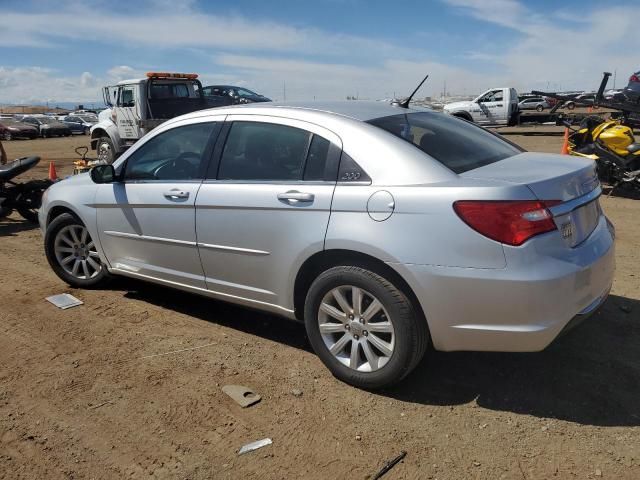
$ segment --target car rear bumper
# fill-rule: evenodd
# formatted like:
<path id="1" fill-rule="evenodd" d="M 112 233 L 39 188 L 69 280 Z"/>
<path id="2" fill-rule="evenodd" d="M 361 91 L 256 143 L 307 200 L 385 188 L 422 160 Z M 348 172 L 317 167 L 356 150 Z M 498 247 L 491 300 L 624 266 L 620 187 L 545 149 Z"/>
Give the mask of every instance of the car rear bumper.
<path id="1" fill-rule="evenodd" d="M 507 267 L 503 269 L 486 269 L 417 265 L 391 264 L 409 283 L 422 306 L 429 326 L 434 346 L 437 350 L 504 351 L 514 352 L 539 351 L 548 346 L 562 331 L 596 311 L 606 298 L 612 285 L 615 267 L 613 228 L 602 215 L 597 227 L 583 243 L 562 255 L 541 255 L 541 251 L 549 252 L 549 245 L 555 241 L 552 237 L 535 239 L 507 254 Z"/>

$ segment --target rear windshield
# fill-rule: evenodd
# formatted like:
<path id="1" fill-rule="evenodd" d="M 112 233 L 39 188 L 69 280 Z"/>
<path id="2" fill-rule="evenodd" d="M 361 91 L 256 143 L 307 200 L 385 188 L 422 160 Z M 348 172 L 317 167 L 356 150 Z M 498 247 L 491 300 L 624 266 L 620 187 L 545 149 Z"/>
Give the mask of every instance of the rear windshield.
<path id="1" fill-rule="evenodd" d="M 523 150 L 492 133 L 470 123 L 445 114 L 437 113 L 420 112 L 402 114 L 378 118 L 367 122 L 379 127 L 409 142 L 454 172 L 458 174 L 493 163 L 518 154 Z"/>

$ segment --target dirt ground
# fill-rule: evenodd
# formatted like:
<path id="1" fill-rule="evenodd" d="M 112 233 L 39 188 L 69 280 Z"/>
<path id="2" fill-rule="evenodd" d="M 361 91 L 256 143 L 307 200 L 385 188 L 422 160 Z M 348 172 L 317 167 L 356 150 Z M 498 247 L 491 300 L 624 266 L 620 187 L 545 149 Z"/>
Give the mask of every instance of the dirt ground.
<path id="1" fill-rule="evenodd" d="M 640 201 L 614 197 L 601 199 L 605 211 L 617 228 L 617 273 L 611 296 L 598 314 L 539 354 L 429 353 L 414 373 L 398 387 L 374 394 L 354 389 L 335 380 L 310 350 L 302 325 L 261 313 L 135 281 L 118 280 L 104 291 L 71 290 L 52 273 L 43 254 L 40 231 L 15 216 L 0 221 L 0 470 L 0 479 L 119 479 L 123 478 L 198 479 L 371 479 L 386 461 L 406 450 L 407 456 L 384 479 L 640 479 Z M 59 175 L 70 174 L 73 147 L 87 142 L 86 136 L 73 138 L 7 142 L 9 157 L 37 153 L 44 161 L 29 176 L 45 176 L 49 160 L 55 160 Z M 242 410 L 220 390 L 224 384 L 245 384 L 263 396 L 261 403 Z M 531 150 L 558 152 L 563 137 L 512 135 L 508 138 Z M 84 305 L 62 312 L 43 299 L 67 291 L 84 301 Z M 274 444 L 240 457 L 236 454 L 242 444 L 268 437 Z"/>

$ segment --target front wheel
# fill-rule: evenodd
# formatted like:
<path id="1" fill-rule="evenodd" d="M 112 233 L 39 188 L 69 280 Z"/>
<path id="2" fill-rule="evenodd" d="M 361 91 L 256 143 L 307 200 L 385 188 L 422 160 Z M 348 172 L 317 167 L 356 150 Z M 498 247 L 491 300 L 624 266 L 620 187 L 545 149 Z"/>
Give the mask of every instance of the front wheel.
<path id="1" fill-rule="evenodd" d="M 45 251 L 47 259 L 51 267 L 60 278 L 71 286 L 85 289 L 98 287 L 106 282 L 110 276 L 101 261 L 94 242 L 84 224 L 76 217 L 68 212 L 55 218 L 46 229 L 45 238 Z"/>
<path id="2" fill-rule="evenodd" d="M 418 364 L 427 348 L 429 336 L 425 319 L 416 313 L 411 302 L 404 293 L 382 276 L 363 268 L 352 266 L 338 266 L 325 271 L 311 285 L 305 303 L 305 326 L 312 347 L 322 361 L 337 378 L 356 387 L 366 389 L 377 389 L 389 386 L 402 380 Z"/>
<path id="3" fill-rule="evenodd" d="M 7 202 L 7 198 L 2 196 L 0 196 L 0 219 L 1 219 L 8 216 L 12 213 L 13 209 L 7 206 L 3 206 L 4 203 Z"/>
<path id="4" fill-rule="evenodd" d="M 41 206 L 43 192 L 53 183 L 48 180 L 36 180 L 25 185 L 18 199 L 16 209 L 21 216 L 30 222 L 34 223 L 38 223 L 38 211 Z"/>
<path id="5" fill-rule="evenodd" d="M 107 164 L 112 164 L 116 158 L 114 146 L 110 138 L 105 136 L 100 138 L 98 142 L 97 149 L 97 158 L 99 162 Z"/>
<path id="6" fill-rule="evenodd" d="M 545 108 L 541 105 L 539 105 L 536 107 L 536 111 L 538 112 L 542 112 L 544 109 Z"/>
<path id="7" fill-rule="evenodd" d="M 11 132 L 7 131 L 3 133 L 2 138 L 3 141 L 10 141 L 12 140 L 12 136 Z"/>

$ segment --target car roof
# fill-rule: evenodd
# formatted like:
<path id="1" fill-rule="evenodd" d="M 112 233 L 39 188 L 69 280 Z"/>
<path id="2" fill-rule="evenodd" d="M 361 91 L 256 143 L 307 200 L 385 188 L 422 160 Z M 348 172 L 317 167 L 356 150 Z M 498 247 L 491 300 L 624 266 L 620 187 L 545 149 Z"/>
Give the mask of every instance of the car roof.
<path id="1" fill-rule="evenodd" d="M 254 103 L 243 105 L 213 108 L 205 111 L 212 113 L 242 113 L 238 110 L 268 110 L 275 109 L 282 113 L 289 111 L 294 114 L 301 111 L 320 112 L 337 115 L 350 118 L 361 121 L 367 121 L 382 117 L 407 113 L 428 112 L 436 113 L 432 109 L 411 106 L 406 109 L 402 107 L 385 102 L 371 101 L 312 101 L 310 102 L 286 102 L 278 103 L 274 102 Z"/>

